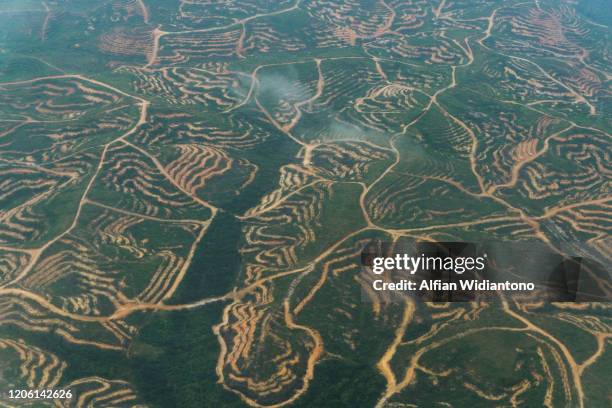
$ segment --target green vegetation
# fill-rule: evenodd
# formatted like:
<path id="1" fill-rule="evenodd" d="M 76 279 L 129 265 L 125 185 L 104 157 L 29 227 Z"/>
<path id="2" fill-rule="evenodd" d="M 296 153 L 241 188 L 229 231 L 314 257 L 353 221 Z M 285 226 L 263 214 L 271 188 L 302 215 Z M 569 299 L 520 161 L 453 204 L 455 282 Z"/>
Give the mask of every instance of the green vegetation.
<path id="1" fill-rule="evenodd" d="M 519 280 L 542 274 L 563 255 L 583 258 L 580 291 L 601 293 L 609 289 L 611 102 L 610 2 L 596 0 L 490 0 L 425 2 L 276 0 L 195 1 L 179 0 L 3 0 L 0 5 L 0 406 L 16 405 L 4 397 L 5 389 L 72 389 L 76 399 L 60 403 L 71 407 L 147 406 L 160 408 L 251 407 L 538 406 L 587 408 L 609 406 L 610 326 L 608 303 L 552 304 L 544 291 L 516 295 L 497 293 L 470 303 L 431 303 L 405 293 L 373 290 L 372 280 L 401 278 L 397 270 L 376 276 L 362 265 L 362 250 L 417 251 L 420 241 L 473 242 L 491 252 L 491 273 Z"/>

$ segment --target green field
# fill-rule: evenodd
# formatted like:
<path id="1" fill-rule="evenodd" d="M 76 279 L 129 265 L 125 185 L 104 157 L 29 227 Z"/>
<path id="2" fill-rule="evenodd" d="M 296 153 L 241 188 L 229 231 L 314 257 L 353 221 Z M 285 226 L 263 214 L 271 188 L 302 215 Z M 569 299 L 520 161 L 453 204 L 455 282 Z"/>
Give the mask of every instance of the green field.
<path id="1" fill-rule="evenodd" d="M 348 407 L 610 407 L 611 331 L 609 263 L 612 259 L 612 78 L 611 7 L 601 0 L 318 0 L 4 0 L 0 2 L 0 407 Z M 475 242 L 504 255 L 506 264 L 491 266 L 522 280 L 548 266 L 539 256 L 582 258 L 584 290 L 602 293 L 602 302 L 553 303 L 540 291 L 521 297 L 499 294 L 469 303 L 438 303 L 372 290 L 373 275 L 361 265 L 362 250 L 372 244 L 414 249 L 423 241 Z M 73 392 L 71 400 L 14 400 L 8 391 L 62 389 Z"/>

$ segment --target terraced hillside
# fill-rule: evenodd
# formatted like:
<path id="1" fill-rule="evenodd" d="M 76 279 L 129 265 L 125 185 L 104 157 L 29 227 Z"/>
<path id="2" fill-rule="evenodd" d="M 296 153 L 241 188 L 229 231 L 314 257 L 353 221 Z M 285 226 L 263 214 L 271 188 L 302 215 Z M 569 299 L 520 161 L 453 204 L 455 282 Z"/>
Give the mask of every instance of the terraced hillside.
<path id="1" fill-rule="evenodd" d="M 469 303 L 420 302 L 409 296 L 394 299 L 371 289 L 372 274 L 363 273 L 361 251 L 374 241 L 410 246 L 419 241 L 509 242 L 588 259 L 607 268 L 612 260 L 612 53 L 609 3 L 591 0 L 0 0 L 0 407 L 492 407 L 610 407 L 612 318 L 610 302 L 550 303 L 536 296 L 520 300 L 505 296 Z M 72 400 L 10 400 L 9 389 L 71 389 Z M 609 278 L 596 280 L 600 291 L 609 295 L 612 285 Z"/>

